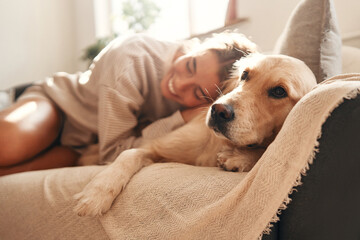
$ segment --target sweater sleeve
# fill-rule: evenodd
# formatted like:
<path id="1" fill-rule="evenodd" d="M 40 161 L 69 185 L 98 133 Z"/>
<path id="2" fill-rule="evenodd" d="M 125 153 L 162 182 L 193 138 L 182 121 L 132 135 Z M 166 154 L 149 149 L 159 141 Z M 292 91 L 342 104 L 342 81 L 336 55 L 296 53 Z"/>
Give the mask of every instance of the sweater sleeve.
<path id="1" fill-rule="evenodd" d="M 150 54 L 146 48 L 146 52 L 143 45 L 139 44 L 137 39 L 130 39 L 126 47 L 117 47 L 116 44 L 106 52 L 98 59 L 93 69 L 92 77 L 100 79 L 99 92 L 98 119 L 98 129 L 100 152 L 100 163 L 113 161 L 121 152 L 129 148 L 138 147 L 143 143 L 145 139 L 152 139 L 164 135 L 185 123 L 179 111 L 169 112 L 170 116 L 156 120 L 143 129 L 139 137 L 136 128 L 138 125 L 138 120 L 142 113 L 145 104 L 147 104 L 145 100 L 152 82 L 148 82 L 149 77 L 158 63 Z"/>
<path id="2" fill-rule="evenodd" d="M 102 163 L 112 161 L 123 151 L 134 147 L 138 147 L 142 144 L 144 140 L 150 140 L 164 135 L 183 125 L 184 121 L 179 110 L 167 117 L 160 119 L 152 123 L 142 130 L 142 135 L 138 137 L 135 137 L 135 130 L 134 130 L 138 123 L 137 116 L 137 112 L 141 107 L 143 100 L 137 89 L 130 85 L 123 88 L 125 90 L 120 92 L 106 86 L 103 86 L 101 92 L 99 114 L 99 129 L 100 155 Z"/>
<path id="3" fill-rule="evenodd" d="M 100 159 L 101 163 L 113 161 L 121 151 L 132 147 L 136 145 L 141 145 L 141 138 L 135 138 L 134 129 L 137 124 L 137 118 L 136 113 L 140 108 L 143 101 L 142 97 L 137 92 L 133 86 L 124 86 L 123 92 L 119 92 L 111 87 L 103 85 L 100 90 L 99 105 L 99 117 L 98 121 L 99 131 Z"/>
<path id="4" fill-rule="evenodd" d="M 146 139 L 154 139 L 154 138 L 162 136 L 168 133 L 185 124 L 183 117 L 181 115 L 180 111 L 178 110 L 170 116 L 165 118 L 160 119 L 147 126 L 147 127 L 142 130 L 142 136 Z"/>

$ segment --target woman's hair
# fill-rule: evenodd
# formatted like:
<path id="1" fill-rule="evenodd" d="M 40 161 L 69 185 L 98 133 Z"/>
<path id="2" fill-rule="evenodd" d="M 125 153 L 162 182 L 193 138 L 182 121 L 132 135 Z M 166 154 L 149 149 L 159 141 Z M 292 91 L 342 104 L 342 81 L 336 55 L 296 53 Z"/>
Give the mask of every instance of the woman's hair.
<path id="1" fill-rule="evenodd" d="M 256 44 L 252 42 L 242 34 L 233 32 L 222 32 L 224 33 L 213 34 L 212 37 L 207 38 L 201 43 L 197 40 L 192 39 L 189 45 L 184 49 L 186 52 L 193 51 L 213 51 L 217 55 L 220 65 L 219 73 L 219 77 L 221 82 L 227 79 L 231 76 L 233 69 L 233 65 L 236 61 L 245 56 L 251 53 L 257 52 L 257 48 Z"/>

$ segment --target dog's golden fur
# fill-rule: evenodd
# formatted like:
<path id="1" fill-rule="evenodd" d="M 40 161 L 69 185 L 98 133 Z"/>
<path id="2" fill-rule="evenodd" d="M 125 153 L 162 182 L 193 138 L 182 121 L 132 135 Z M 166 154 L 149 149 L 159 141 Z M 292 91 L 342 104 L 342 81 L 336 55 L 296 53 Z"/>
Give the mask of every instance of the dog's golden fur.
<path id="1" fill-rule="evenodd" d="M 205 112 L 189 123 L 165 136 L 155 140 L 138 149 L 127 150 L 120 154 L 115 161 L 99 174 L 86 186 L 84 190 L 76 195 L 77 203 L 75 210 L 80 216 L 87 215 L 100 215 L 104 213 L 110 208 L 113 201 L 126 185 L 133 175 L 143 167 L 155 162 L 177 162 L 201 166 L 218 166 L 231 171 L 249 171 L 261 156 L 280 130 L 286 117 L 297 101 L 314 87 L 316 83 L 315 77 L 309 68 L 302 61 L 286 56 L 253 54 L 237 62 L 237 69 L 233 78 L 227 81 L 223 95 Z"/>

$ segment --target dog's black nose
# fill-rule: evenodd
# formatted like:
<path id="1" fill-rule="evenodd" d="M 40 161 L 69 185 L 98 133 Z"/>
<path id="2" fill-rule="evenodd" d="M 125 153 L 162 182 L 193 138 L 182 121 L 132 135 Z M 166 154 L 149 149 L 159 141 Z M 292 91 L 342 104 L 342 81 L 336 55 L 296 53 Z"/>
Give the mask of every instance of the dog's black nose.
<path id="1" fill-rule="evenodd" d="M 213 104 L 211 108 L 211 117 L 216 121 L 221 121 L 225 122 L 230 121 L 234 119 L 234 111 L 232 106 L 227 104 Z"/>

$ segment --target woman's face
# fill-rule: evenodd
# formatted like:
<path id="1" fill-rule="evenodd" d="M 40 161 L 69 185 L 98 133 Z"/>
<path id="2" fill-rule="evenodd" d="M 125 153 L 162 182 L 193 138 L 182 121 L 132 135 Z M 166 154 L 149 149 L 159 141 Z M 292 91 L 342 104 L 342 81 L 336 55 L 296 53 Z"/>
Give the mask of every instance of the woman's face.
<path id="1" fill-rule="evenodd" d="M 173 62 L 171 67 L 162 80 L 161 85 L 161 90 L 164 97 L 177 102 L 186 107 L 194 107 L 206 103 L 212 102 L 211 99 L 215 99 L 218 95 L 218 87 L 220 80 L 218 75 L 219 67 L 218 59 L 215 53 L 211 51 L 201 51 L 203 52 L 191 53 L 180 56 Z"/>

